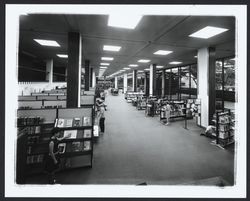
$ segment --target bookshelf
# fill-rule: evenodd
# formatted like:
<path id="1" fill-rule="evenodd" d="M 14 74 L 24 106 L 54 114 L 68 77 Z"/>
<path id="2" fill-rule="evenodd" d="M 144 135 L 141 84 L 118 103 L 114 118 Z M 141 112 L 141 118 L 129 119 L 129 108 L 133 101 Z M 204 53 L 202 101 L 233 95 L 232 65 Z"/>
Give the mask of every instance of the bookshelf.
<path id="1" fill-rule="evenodd" d="M 181 118 L 186 118 L 186 105 L 185 101 L 167 101 L 169 104 L 171 108 L 170 113 L 170 119 Z M 166 120 L 165 109 L 166 101 L 162 101 L 161 105 L 160 114 L 160 121 L 164 120 L 165 118 Z"/>
<path id="2" fill-rule="evenodd" d="M 213 122 L 215 126 L 215 140 L 212 141 L 212 144 L 216 145 L 221 148 L 224 148 L 229 145 L 234 143 L 235 127 L 235 120 L 234 113 L 229 109 L 227 109 L 223 111 L 217 111 L 214 115 Z"/>
<path id="3" fill-rule="evenodd" d="M 16 165 L 17 169 L 16 173 L 17 183 L 25 183 L 25 178 L 29 175 L 34 174 L 43 173 L 45 165 L 45 158 L 49 151 L 49 143 L 52 136 L 51 132 L 54 127 L 58 127 L 61 136 L 71 133 L 70 137 L 59 142 L 58 149 L 61 151 L 60 156 L 61 160 L 60 169 L 61 170 L 85 166 L 92 167 L 93 153 L 93 125 L 94 113 L 93 115 L 94 106 L 87 108 L 64 108 L 42 109 L 35 109 L 17 110 L 17 129 L 18 135 L 17 142 Z"/>

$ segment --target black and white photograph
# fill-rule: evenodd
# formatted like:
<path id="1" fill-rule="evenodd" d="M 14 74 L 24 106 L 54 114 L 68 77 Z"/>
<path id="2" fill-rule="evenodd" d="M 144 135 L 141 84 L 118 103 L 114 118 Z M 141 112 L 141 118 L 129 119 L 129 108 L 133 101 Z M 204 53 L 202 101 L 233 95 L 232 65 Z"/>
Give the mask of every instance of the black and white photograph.
<path id="1" fill-rule="evenodd" d="M 6 12 L 5 119 L 5 157 L 5 187 L 5 196 L 10 197 L 169 197 L 245 198 L 246 194 L 246 75 L 247 68 L 246 57 L 247 31 L 246 5 L 125 5 L 57 4 L 48 5 L 6 4 Z"/>

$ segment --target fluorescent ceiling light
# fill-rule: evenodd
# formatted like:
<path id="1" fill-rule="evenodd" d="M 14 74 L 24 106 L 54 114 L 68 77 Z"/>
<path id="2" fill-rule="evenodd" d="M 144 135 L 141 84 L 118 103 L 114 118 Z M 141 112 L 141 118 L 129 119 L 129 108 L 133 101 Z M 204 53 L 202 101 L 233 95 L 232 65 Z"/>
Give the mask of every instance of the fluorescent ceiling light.
<path id="1" fill-rule="evenodd" d="M 119 71 L 124 72 L 126 70 L 121 70 Z"/>
<path id="2" fill-rule="evenodd" d="M 182 62 L 177 61 L 173 61 L 168 64 L 181 64 Z"/>
<path id="3" fill-rule="evenodd" d="M 130 70 L 132 68 L 124 67 L 126 68 L 122 68 L 125 70 Z"/>
<path id="4" fill-rule="evenodd" d="M 159 69 L 165 67 L 163 66 L 157 66 L 155 67 Z"/>
<path id="5" fill-rule="evenodd" d="M 137 25 L 141 19 L 142 17 L 142 15 L 133 15 L 129 13 L 130 14 L 125 14 L 119 13 L 121 14 L 113 14 L 109 15 L 108 24 L 108 26 L 123 28 L 130 29 L 134 29 Z"/>
<path id="6" fill-rule="evenodd" d="M 194 58 L 197 58 L 197 56 L 194 56 Z"/>
<path id="7" fill-rule="evenodd" d="M 145 71 L 139 70 L 138 69 L 139 74 L 140 72 L 144 72 Z"/>
<path id="8" fill-rule="evenodd" d="M 100 66 L 100 69 L 106 69 L 108 67 L 104 66 Z"/>
<path id="9" fill-rule="evenodd" d="M 167 55 L 173 52 L 174 51 L 163 50 L 159 50 L 153 53 L 156 55 Z"/>
<path id="10" fill-rule="evenodd" d="M 112 61 L 113 59 L 113 57 L 101 57 L 101 60 L 105 60 Z"/>
<path id="11" fill-rule="evenodd" d="M 151 68 L 147 68 L 143 70 L 149 71 L 150 69 Z"/>
<path id="12" fill-rule="evenodd" d="M 138 67 L 138 65 L 136 64 L 131 64 L 128 66 L 133 67 Z"/>
<path id="13" fill-rule="evenodd" d="M 217 27 L 209 26 L 207 26 L 202 29 L 194 33 L 189 35 L 189 37 L 193 37 L 207 39 L 219 34 L 224 32 L 227 31 L 228 31 L 228 29 Z"/>
<path id="14" fill-rule="evenodd" d="M 104 45 L 103 48 L 103 50 L 108 51 L 120 51 L 121 47 L 122 46 L 114 46 L 108 45 Z"/>
<path id="15" fill-rule="evenodd" d="M 68 55 L 64 54 L 57 54 L 58 57 L 63 58 L 68 58 Z"/>
<path id="16" fill-rule="evenodd" d="M 100 63 L 100 65 L 105 66 L 109 66 L 111 64 L 107 63 Z"/>
<path id="17" fill-rule="evenodd" d="M 35 41 L 41 45 L 44 46 L 61 47 L 60 46 L 56 41 L 52 40 L 48 40 L 38 39 L 34 39 L 34 41 Z"/>
<path id="18" fill-rule="evenodd" d="M 141 63 L 147 63 L 151 61 L 147 59 L 141 59 L 137 61 Z"/>

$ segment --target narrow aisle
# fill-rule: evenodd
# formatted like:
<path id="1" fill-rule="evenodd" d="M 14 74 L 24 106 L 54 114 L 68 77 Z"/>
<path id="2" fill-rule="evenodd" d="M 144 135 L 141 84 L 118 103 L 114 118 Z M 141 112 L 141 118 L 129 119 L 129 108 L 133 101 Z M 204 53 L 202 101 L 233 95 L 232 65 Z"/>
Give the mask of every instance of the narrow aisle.
<path id="1" fill-rule="evenodd" d="M 176 121 L 167 126 L 162 125 L 159 121 L 159 117 L 145 117 L 145 112 L 136 110 L 137 109 L 125 101 L 123 93 L 118 96 L 113 96 L 109 94 L 105 101 L 108 106 L 108 110 L 105 114 L 106 118 L 105 123 L 105 133 L 99 137 L 98 141 L 94 146 L 94 157 L 92 169 L 78 169 L 67 172 L 67 175 L 60 173 L 63 179 L 61 179 L 62 183 L 97 184 L 138 184 L 144 182 L 151 184 L 180 184 L 215 177 L 230 178 L 228 182 L 233 183 L 233 154 L 226 150 L 222 150 L 210 144 L 210 139 L 198 135 L 198 133 L 192 133 L 191 130 L 184 130 L 184 121 Z"/>

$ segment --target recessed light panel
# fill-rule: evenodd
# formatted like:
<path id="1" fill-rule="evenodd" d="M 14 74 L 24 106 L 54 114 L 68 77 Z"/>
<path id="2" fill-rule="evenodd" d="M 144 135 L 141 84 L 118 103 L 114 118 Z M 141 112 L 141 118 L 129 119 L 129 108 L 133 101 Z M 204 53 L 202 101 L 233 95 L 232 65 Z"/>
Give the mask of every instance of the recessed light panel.
<path id="1" fill-rule="evenodd" d="M 68 55 L 64 54 L 57 54 L 58 57 L 63 58 L 68 58 Z"/>
<path id="2" fill-rule="evenodd" d="M 137 61 L 141 63 L 147 63 L 151 61 L 147 59 L 141 59 Z"/>
<path id="3" fill-rule="evenodd" d="M 167 55 L 173 52 L 174 51 L 163 50 L 159 50 L 153 53 L 156 55 Z"/>
<path id="4" fill-rule="evenodd" d="M 103 50 L 108 51 L 116 51 L 116 52 L 120 51 L 121 47 L 119 46 L 118 46 L 104 45 L 103 48 Z"/>
<path id="5" fill-rule="evenodd" d="M 131 64 L 128 66 L 133 67 L 138 67 L 138 65 L 136 64 Z"/>
<path id="6" fill-rule="evenodd" d="M 125 70 L 130 70 L 132 68 L 124 67 L 126 68 L 122 68 Z"/>
<path id="7" fill-rule="evenodd" d="M 101 57 L 101 61 L 102 60 L 112 61 L 113 59 L 113 57 Z"/>
<path id="8" fill-rule="evenodd" d="M 61 46 L 55 41 L 53 40 L 48 40 L 38 39 L 34 39 L 34 41 L 35 41 L 41 45 L 44 46 L 59 47 Z"/>
<path id="9" fill-rule="evenodd" d="M 151 69 L 147 68 L 143 70 L 149 71 Z"/>
<path id="10" fill-rule="evenodd" d="M 115 14 L 109 15 L 108 24 L 108 26 L 123 28 L 130 29 L 134 29 L 140 21 L 142 17 L 141 15 L 122 14 L 122 13 L 120 14 Z"/>
<path id="11" fill-rule="evenodd" d="M 160 69 L 164 67 L 165 66 L 156 66 L 157 69 Z"/>
<path id="12" fill-rule="evenodd" d="M 202 29 L 190 35 L 189 36 L 189 37 L 193 37 L 207 39 L 219 34 L 224 32 L 227 31 L 228 31 L 228 29 L 217 27 L 209 26 L 207 26 Z"/>
<path id="13" fill-rule="evenodd" d="M 100 63 L 100 65 L 105 66 L 109 66 L 111 64 L 107 63 Z"/>
<path id="14" fill-rule="evenodd" d="M 108 67 L 104 66 L 100 66 L 100 69 L 106 69 Z"/>
<path id="15" fill-rule="evenodd" d="M 173 61 L 168 64 L 181 64 L 183 62 L 177 61 Z"/>

